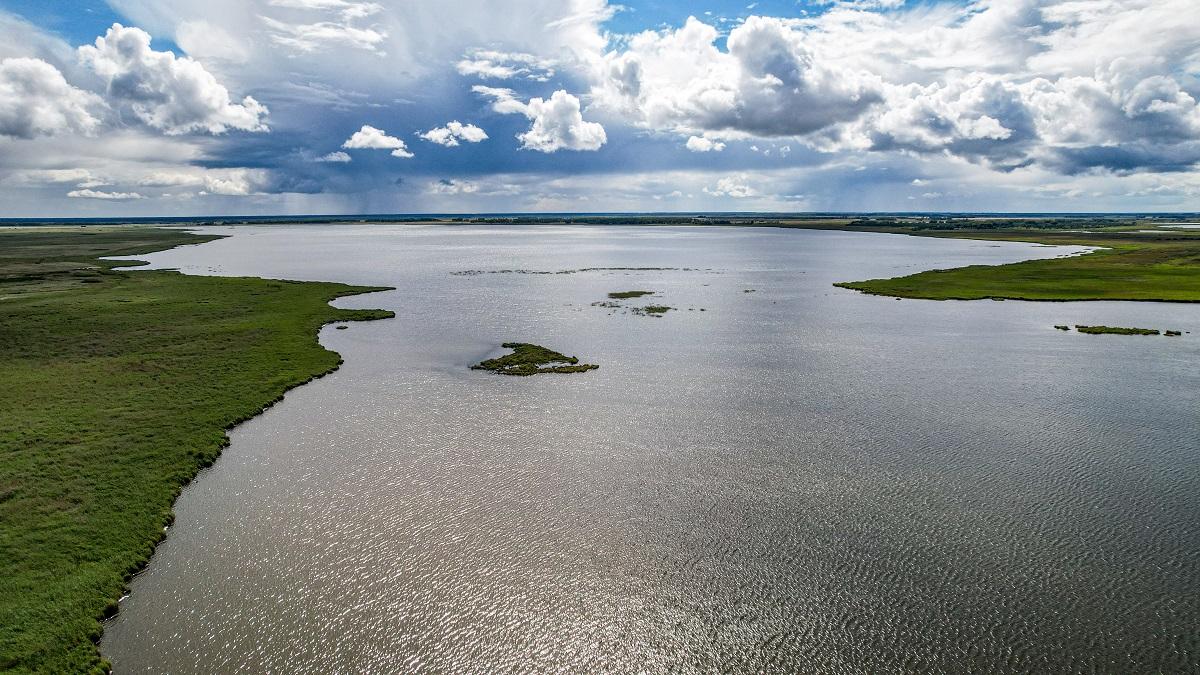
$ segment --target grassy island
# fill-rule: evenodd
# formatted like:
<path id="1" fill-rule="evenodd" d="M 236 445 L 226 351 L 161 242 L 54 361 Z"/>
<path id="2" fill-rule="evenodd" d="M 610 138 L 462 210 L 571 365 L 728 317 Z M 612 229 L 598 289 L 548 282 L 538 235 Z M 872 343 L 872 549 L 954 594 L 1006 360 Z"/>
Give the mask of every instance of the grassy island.
<path id="1" fill-rule="evenodd" d="M 339 356 L 317 344 L 317 330 L 326 323 L 391 317 L 386 311 L 336 309 L 328 304 L 333 298 L 383 289 L 245 278 L 188 276 L 168 271 L 122 271 L 97 256 L 133 255 L 214 239 L 162 228 L 77 228 L 55 230 L 38 228 L 0 230 L 0 408 L 0 671 L 47 673 L 103 672 L 107 667 L 97 650 L 102 618 L 113 614 L 129 580 L 147 561 L 172 520 L 172 504 L 182 488 L 228 444 L 225 430 L 263 411 L 290 389 L 338 368 Z"/>
<path id="2" fill-rule="evenodd" d="M 1115 327 L 1100 325 L 1094 326 L 1080 325 L 1076 325 L 1075 328 L 1079 333 L 1096 335 L 1100 334 L 1156 336 L 1161 334 L 1160 330 L 1139 328 Z"/>
<path id="3" fill-rule="evenodd" d="M 608 293 L 608 298 L 617 300 L 624 299 L 631 299 L 638 298 L 649 295 L 653 295 L 654 291 L 638 290 L 631 291 L 613 292 Z"/>
<path id="4" fill-rule="evenodd" d="M 492 359 L 485 360 L 470 367 L 475 370 L 486 370 L 505 375 L 522 376 L 551 373 L 575 373 L 598 369 L 598 364 L 580 364 L 578 357 L 568 356 L 535 344 L 511 342 L 501 344 L 503 348 L 510 349 L 512 353 Z"/>
<path id="5" fill-rule="evenodd" d="M 632 308 L 632 313 L 640 315 L 657 316 L 661 316 L 674 308 L 662 305 L 651 305 L 643 307 Z"/>

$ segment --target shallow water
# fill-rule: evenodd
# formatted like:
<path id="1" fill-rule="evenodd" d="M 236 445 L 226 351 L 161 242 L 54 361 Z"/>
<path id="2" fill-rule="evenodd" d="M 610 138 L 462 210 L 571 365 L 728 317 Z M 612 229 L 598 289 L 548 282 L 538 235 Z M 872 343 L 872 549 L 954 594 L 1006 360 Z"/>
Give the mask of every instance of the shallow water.
<path id="1" fill-rule="evenodd" d="M 322 342 L 347 360 L 341 371 L 289 393 L 284 402 L 232 432 L 232 445 L 178 499 L 175 525 L 105 631 L 101 649 L 119 672 L 674 671 L 876 672 L 1194 671 L 1200 668 L 1200 306 L 1174 304 L 895 301 L 831 287 L 831 283 L 963 265 L 1063 255 L 1068 249 L 887 235 L 767 229 L 342 225 L 211 228 L 232 238 L 140 258 L 193 273 L 315 279 L 398 287 L 396 291 L 344 299 L 341 306 L 390 308 L 397 319 L 322 331 Z M 510 340 L 534 341 L 602 366 L 586 375 L 509 378 L 466 369 Z M 659 290 L 656 301 L 678 308 L 661 319 L 592 307 L 612 290 Z M 1055 331 L 1052 325 L 1077 323 L 1189 330 L 1182 338 L 1091 336 Z M 567 270 L 597 267 L 696 268 L 686 271 L 452 275 L 462 270 Z"/>

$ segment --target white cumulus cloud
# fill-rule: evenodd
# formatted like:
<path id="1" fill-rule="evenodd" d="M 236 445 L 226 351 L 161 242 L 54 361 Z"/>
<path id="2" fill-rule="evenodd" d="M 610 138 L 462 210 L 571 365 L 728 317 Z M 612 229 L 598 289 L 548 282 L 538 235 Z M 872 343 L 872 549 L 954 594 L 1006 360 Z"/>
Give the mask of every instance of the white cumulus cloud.
<path id="1" fill-rule="evenodd" d="M 577 97 L 562 90 L 555 91 L 549 99 L 531 98 L 527 104 L 517 100 L 512 90 L 475 85 L 473 91 L 493 99 L 493 109 L 503 114 L 521 113 L 531 120 L 531 128 L 517 136 L 523 148 L 550 154 L 559 150 L 596 151 L 607 142 L 606 129 L 599 123 L 585 121 L 582 116 L 580 101 Z"/>
<path id="2" fill-rule="evenodd" d="M 472 124 L 463 124 L 455 120 L 442 127 L 431 129 L 418 135 L 425 140 L 448 147 L 454 147 L 460 145 L 460 140 L 471 143 L 478 143 L 489 138 L 484 130 Z"/>
<path id="3" fill-rule="evenodd" d="M 682 131 L 740 132 L 765 137 L 809 134 L 857 118 L 882 99 L 883 81 L 871 72 L 822 58 L 809 47 L 806 35 L 794 20 L 753 16 L 730 32 L 724 52 L 715 45 L 720 35 L 717 29 L 691 16 L 679 30 L 647 31 L 630 38 L 627 49 L 606 54 L 598 67 L 600 79 L 593 93 L 601 104 L 626 113 L 635 123 L 652 128 Z"/>
<path id="4" fill-rule="evenodd" d="M 590 63 L 594 105 L 619 114 L 634 125 L 687 137 L 689 149 L 705 149 L 689 138 L 793 138 L 825 152 L 870 150 L 882 153 L 953 157 L 1005 172 L 1034 165 L 1072 175 L 1099 169 L 1115 172 L 1187 170 L 1200 162 L 1200 97 L 1194 73 L 1200 72 L 1200 22 L 1179 20 L 1195 12 L 1195 0 L 975 0 L 969 3 L 905 3 L 894 0 L 829 1 L 825 13 L 794 19 L 752 16 L 728 32 L 725 49 L 719 47 L 720 30 L 692 17 L 679 28 L 643 32 L 621 41 Z"/>
<path id="5" fill-rule="evenodd" d="M 169 135 L 175 135 L 198 131 L 219 134 L 231 129 L 250 131 L 268 131 L 265 119 L 268 109 L 248 95 L 239 103 L 233 102 L 227 89 L 199 63 L 187 57 L 178 58 L 170 52 L 152 50 L 150 35 L 141 29 L 114 24 L 103 37 L 97 38 L 94 45 L 86 45 L 79 48 L 80 59 L 106 82 L 109 97 L 128 105 L 142 122 Z"/>
<path id="6" fill-rule="evenodd" d="M 724 150 L 727 145 L 723 142 L 715 141 L 706 137 L 694 136 L 690 136 L 687 141 L 685 147 L 692 152 L 720 152 Z"/>
<path id="7" fill-rule="evenodd" d="M 43 60 L 32 58 L 8 58 L 0 61 L 0 135 L 27 139 L 39 136 L 49 136 L 72 132 L 86 134 L 93 134 L 101 124 L 93 112 L 104 107 L 98 96 L 70 85 L 59 70 Z"/>
<path id="8" fill-rule="evenodd" d="M 726 196 L 739 199 L 759 196 L 760 192 L 749 184 L 747 175 L 737 175 L 735 176 L 723 177 L 718 180 L 716 186 L 712 188 L 704 187 L 703 192 L 716 197 L 724 197 Z"/>
<path id="9" fill-rule="evenodd" d="M 137 200 L 146 198 L 142 195 L 135 192 L 112 192 L 98 191 L 90 189 L 81 189 L 68 192 L 67 196 L 71 198 L 100 199 L 98 200 Z"/>
<path id="10" fill-rule="evenodd" d="M 408 150 L 404 141 L 398 138 L 387 135 L 384 131 L 369 125 L 363 125 L 361 129 L 353 134 L 348 140 L 343 143 L 342 147 L 348 149 L 379 149 L 392 150 L 391 155 L 400 158 L 410 158 L 414 155 Z"/>

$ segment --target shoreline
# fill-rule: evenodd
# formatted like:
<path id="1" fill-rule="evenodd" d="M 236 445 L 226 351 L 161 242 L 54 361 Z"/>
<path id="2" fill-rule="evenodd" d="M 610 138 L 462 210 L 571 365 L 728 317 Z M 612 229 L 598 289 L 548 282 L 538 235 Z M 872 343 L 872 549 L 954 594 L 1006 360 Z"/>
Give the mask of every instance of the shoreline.
<path id="1" fill-rule="evenodd" d="M 291 390 L 336 371 L 344 360 L 319 342 L 320 329 L 331 323 L 395 318 L 393 311 L 338 309 L 329 303 L 339 298 L 391 289 L 318 282 L 293 282 L 244 277 L 207 277 L 164 270 L 139 270 L 147 261 L 101 259 L 108 256 L 140 255 L 221 238 L 161 229 L 111 228 L 102 233 L 50 232 L 0 233 L 10 255 L 0 261 L 0 281 L 14 289 L 0 304 L 0 329 L 14 338 L 0 346 L 0 371 L 13 385 L 0 395 L 0 408 L 13 422 L 11 431 L 0 430 L 4 480 L 0 482 L 0 533 L 15 553 L 0 568 L 0 668 L 37 672 L 108 672 L 111 666 L 98 649 L 105 621 L 115 615 L 134 575 L 146 568 L 173 521 L 175 500 L 230 444 L 228 431 L 274 407 Z M 30 257 L 11 255 L 27 245 Z"/>

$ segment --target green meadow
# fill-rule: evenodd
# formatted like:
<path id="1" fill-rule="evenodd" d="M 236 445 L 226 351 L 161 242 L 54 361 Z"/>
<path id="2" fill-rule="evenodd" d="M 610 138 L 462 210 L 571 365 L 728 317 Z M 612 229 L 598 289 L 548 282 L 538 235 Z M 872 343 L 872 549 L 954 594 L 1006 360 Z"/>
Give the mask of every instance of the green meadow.
<path id="1" fill-rule="evenodd" d="M 1102 247 L 1096 251 L 1083 255 L 994 266 L 973 266 L 944 270 L 927 271 L 902 277 L 840 283 L 836 286 L 873 294 L 909 298 L 949 300 L 1005 299 L 1054 301 L 1114 300 L 1200 302 L 1200 235 L 1181 232 L 1141 233 L 1135 226 L 1083 232 L 1043 229 L 978 229 L 924 230 L 899 227 L 887 231 L 924 236 L 1031 242 L 1054 245 L 1072 245 Z"/>
<path id="2" fill-rule="evenodd" d="M 188 276 L 168 271 L 122 271 L 97 256 L 139 254 L 212 239 L 174 230 L 147 228 L 0 229 L 0 489 L 0 671 L 48 673 L 102 672 L 108 668 L 97 649 L 102 619 L 114 612 L 130 578 L 145 564 L 172 520 L 172 503 L 183 487 L 227 445 L 226 430 L 275 402 L 289 389 L 337 368 L 339 356 L 317 344 L 317 329 L 330 322 L 388 318 L 390 311 L 333 309 L 328 303 L 337 297 L 383 289 L 259 279 Z"/>

